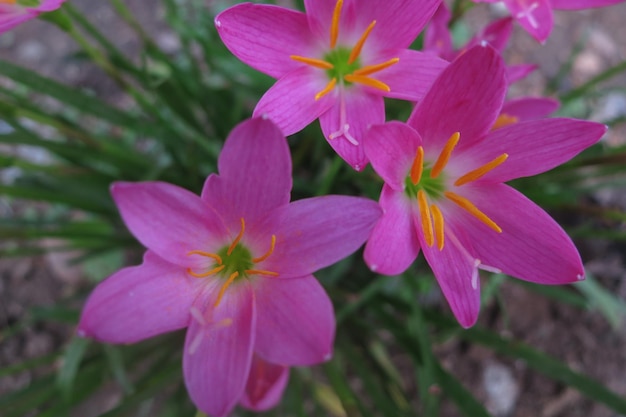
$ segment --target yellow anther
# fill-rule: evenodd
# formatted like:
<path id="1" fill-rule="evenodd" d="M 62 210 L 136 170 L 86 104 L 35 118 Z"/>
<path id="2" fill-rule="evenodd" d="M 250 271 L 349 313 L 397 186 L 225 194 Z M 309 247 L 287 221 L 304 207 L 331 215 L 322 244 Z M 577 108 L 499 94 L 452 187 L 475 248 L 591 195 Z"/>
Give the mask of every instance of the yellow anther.
<path id="1" fill-rule="evenodd" d="M 337 79 L 336 78 L 332 78 L 323 90 L 322 90 L 315 95 L 315 100 L 317 101 L 318 100 L 333 90 L 336 85 L 337 81 Z"/>
<path id="2" fill-rule="evenodd" d="M 0 4 L 16 4 L 16 0 L 0 0 Z"/>
<path id="3" fill-rule="evenodd" d="M 420 213 L 421 221 L 422 228 L 426 242 L 428 246 L 432 247 L 434 243 L 433 227 L 431 215 L 426 195 L 423 190 L 419 190 L 417 194 L 418 204 L 419 209 Z"/>
<path id="4" fill-rule="evenodd" d="M 445 236 L 444 229 L 444 218 L 442 213 L 438 206 L 433 204 L 430 208 L 431 209 L 434 225 L 434 230 L 438 245 L 438 249 L 441 251 L 444 247 L 444 240 Z"/>
<path id="5" fill-rule="evenodd" d="M 223 265 L 221 265 L 217 267 L 205 272 L 201 273 L 197 273 L 193 272 L 190 268 L 187 269 L 187 273 L 194 277 L 199 278 L 203 278 L 217 273 L 224 269 L 227 266 Z"/>
<path id="6" fill-rule="evenodd" d="M 484 213 L 481 211 L 472 203 L 467 199 L 459 195 L 449 191 L 444 192 L 445 197 L 446 197 L 465 210 L 479 220 L 498 233 L 502 233 L 502 229 L 492 220 Z"/>
<path id="7" fill-rule="evenodd" d="M 193 250 L 189 252 L 188 251 L 187 256 L 194 255 L 198 255 L 211 258 L 215 260 L 218 265 L 222 265 L 222 260 L 220 256 L 214 253 L 207 252 L 199 250 Z"/>
<path id="8" fill-rule="evenodd" d="M 265 260 L 273 253 L 275 246 L 276 241 L 276 237 L 277 236 L 273 235 L 271 237 L 271 241 L 269 250 L 263 255 L 259 257 L 251 259 L 253 263 L 257 263 L 261 262 Z"/>
<path id="9" fill-rule="evenodd" d="M 335 47 L 339 34 L 339 24 L 342 6 L 343 4 L 343 0 L 338 0 L 336 4 L 334 9 L 330 31 L 330 45 L 331 49 Z"/>
<path id="10" fill-rule="evenodd" d="M 476 180 L 480 178 L 500 165 L 507 160 L 509 154 L 504 153 L 499 156 L 491 161 L 485 164 L 480 167 L 469 172 L 457 179 L 454 184 L 456 186 L 460 186 Z"/>
<path id="11" fill-rule="evenodd" d="M 222 286 L 218 294 L 217 299 L 214 305 L 216 309 L 219 305 L 223 297 L 225 292 L 235 279 L 239 276 L 239 273 L 240 272 L 236 271 L 231 274 L 227 280 Z"/>
<path id="12" fill-rule="evenodd" d="M 448 140 L 434 165 L 430 175 L 432 179 L 433 178 L 437 178 L 443 170 L 447 164 L 452 153 L 454 149 L 458 143 L 460 136 L 460 132 L 454 132 Z"/>
<path id="13" fill-rule="evenodd" d="M 248 275 L 261 275 L 274 276 L 278 276 L 279 274 L 275 272 L 265 270 L 249 269 L 250 270 L 245 270 L 245 273 Z"/>
<path id="14" fill-rule="evenodd" d="M 301 62 L 314 67 L 326 70 L 330 70 L 334 68 L 333 64 L 324 60 L 315 58 L 311 58 L 295 55 L 290 55 L 291 59 L 296 61 Z"/>
<path id="15" fill-rule="evenodd" d="M 240 219 L 241 223 L 241 228 L 239 233 L 233 242 L 232 242 L 227 251 L 227 256 L 230 256 L 237 245 L 243 236 L 245 229 L 245 222 L 243 218 Z"/>
<path id="16" fill-rule="evenodd" d="M 501 128 L 518 122 L 519 118 L 515 116 L 508 115 L 508 114 L 503 113 L 499 115 L 491 129 L 492 131 Z"/>
<path id="17" fill-rule="evenodd" d="M 375 25 L 377 21 L 373 20 L 368 26 L 365 31 L 352 49 L 348 60 L 348 64 L 354 63 L 358 58 L 360 54 L 364 44 Z"/>
<path id="18" fill-rule="evenodd" d="M 416 155 L 413 162 L 410 173 L 410 177 L 413 185 L 418 185 L 422 177 L 423 169 L 424 151 L 422 146 L 419 146 L 416 151 Z"/>
<path id="19" fill-rule="evenodd" d="M 349 82 L 358 83 L 387 92 L 391 91 L 390 87 L 386 84 L 378 80 L 366 76 L 350 74 L 344 76 L 344 80 Z"/>
<path id="20" fill-rule="evenodd" d="M 351 74 L 361 76 L 367 76 L 372 74 L 383 70 L 399 62 L 399 58 L 394 58 L 379 64 L 372 65 L 366 66 L 356 70 Z"/>

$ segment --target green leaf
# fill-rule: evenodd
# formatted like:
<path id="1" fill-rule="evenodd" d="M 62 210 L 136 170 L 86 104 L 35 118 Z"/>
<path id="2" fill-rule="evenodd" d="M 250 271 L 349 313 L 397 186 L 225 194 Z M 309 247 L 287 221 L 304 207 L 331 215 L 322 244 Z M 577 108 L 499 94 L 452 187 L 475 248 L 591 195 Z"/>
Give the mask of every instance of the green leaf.
<path id="1" fill-rule="evenodd" d="M 74 337 L 66 349 L 62 359 L 62 364 L 58 372 L 57 377 L 56 384 L 65 399 L 70 399 L 74 388 L 74 384 L 79 367 L 90 341 L 87 339 L 79 337 Z"/>
<path id="2" fill-rule="evenodd" d="M 614 329 L 619 329 L 626 318 L 626 303 L 621 299 L 601 286 L 590 274 L 586 274 L 586 279 L 575 284 L 575 288 L 585 295 L 589 301 L 591 306 L 601 312 L 606 318 Z"/>

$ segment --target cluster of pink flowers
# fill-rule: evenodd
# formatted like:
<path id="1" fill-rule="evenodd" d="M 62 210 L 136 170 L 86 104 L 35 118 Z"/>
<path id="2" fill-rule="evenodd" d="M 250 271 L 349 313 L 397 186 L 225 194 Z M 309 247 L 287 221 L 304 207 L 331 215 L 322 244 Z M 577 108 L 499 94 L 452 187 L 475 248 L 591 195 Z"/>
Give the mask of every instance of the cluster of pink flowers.
<path id="1" fill-rule="evenodd" d="M 278 80 L 255 106 L 253 118 L 238 125 L 227 139 L 218 162 L 218 174 L 209 175 L 200 196 L 173 185 L 157 182 L 113 184 L 111 192 L 127 227 L 147 249 L 142 265 L 121 269 L 98 286 L 87 301 L 78 328 L 79 335 L 111 343 L 131 343 L 165 332 L 187 328 L 183 357 L 184 378 L 192 400 L 200 410 L 216 417 L 228 415 L 237 404 L 255 410 L 269 409 L 279 401 L 288 378 L 289 367 L 317 364 L 331 358 L 335 324 L 332 302 L 312 273 L 349 255 L 366 242 L 364 258 L 371 271 L 392 276 L 406 271 L 422 250 L 458 322 L 466 328 L 476 323 L 480 304 L 480 270 L 504 273 L 524 280 L 546 284 L 565 284 L 585 278 L 581 259 L 571 239 L 547 213 L 504 182 L 538 174 L 567 161 L 602 138 L 607 127 L 588 121 L 547 117 L 559 104 L 548 98 L 527 98 L 505 101 L 507 86 L 527 73 L 531 67 L 507 67 L 500 55 L 511 31 L 511 17 L 493 23 L 459 52 L 452 48 L 447 26 L 449 14 L 440 0 L 304 0 L 305 13 L 276 6 L 242 3 L 224 11 L 214 19 L 219 35 L 235 57 Z M 325 196 L 290 202 L 291 160 L 286 138 L 319 118 L 323 135 L 333 149 L 358 172 L 369 163 L 384 182 L 379 203 L 361 197 Z M 551 29 L 551 8 L 578 8 L 612 4 L 618 1 L 505 0 L 514 18 L 541 41 Z M 384 97 L 417 102 L 407 122 L 385 122 Z M 423 52 L 407 49 L 430 20 Z"/>

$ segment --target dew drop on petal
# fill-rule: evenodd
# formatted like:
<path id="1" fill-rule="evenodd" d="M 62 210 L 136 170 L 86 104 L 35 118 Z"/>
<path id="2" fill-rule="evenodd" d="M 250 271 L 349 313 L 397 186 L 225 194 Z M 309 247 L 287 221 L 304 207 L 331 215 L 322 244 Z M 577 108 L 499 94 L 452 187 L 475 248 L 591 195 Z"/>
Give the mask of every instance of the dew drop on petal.
<path id="1" fill-rule="evenodd" d="M 219 29 L 221 26 L 221 21 L 217 20 L 219 21 L 216 21 L 216 25 Z"/>

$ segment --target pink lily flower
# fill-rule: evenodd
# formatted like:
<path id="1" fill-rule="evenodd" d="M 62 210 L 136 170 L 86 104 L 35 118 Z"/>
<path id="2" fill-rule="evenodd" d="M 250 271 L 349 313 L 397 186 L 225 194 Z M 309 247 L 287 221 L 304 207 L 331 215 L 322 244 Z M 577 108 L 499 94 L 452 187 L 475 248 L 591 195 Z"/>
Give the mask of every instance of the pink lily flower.
<path id="1" fill-rule="evenodd" d="M 0 0 L 0 33 L 3 33 L 24 22 L 37 17 L 41 13 L 55 10 L 59 8 L 65 0 Z"/>
<path id="2" fill-rule="evenodd" d="M 512 18 L 508 17 L 494 21 L 473 37 L 460 49 L 455 49 L 452 40 L 452 35 L 449 29 L 449 25 L 452 15 L 445 3 L 442 3 L 437 10 L 430 23 L 425 30 L 424 34 L 424 51 L 434 53 L 440 57 L 448 61 L 452 61 L 471 48 L 484 42 L 488 43 L 499 52 L 503 52 L 510 38 L 512 31 Z M 524 78 L 538 67 L 535 64 L 507 65 L 507 77 L 510 84 Z"/>
<path id="3" fill-rule="evenodd" d="M 510 100 L 503 104 L 500 114 L 492 127 L 493 130 L 507 126 L 522 121 L 541 119 L 546 117 L 558 109 L 560 103 L 556 100 L 551 98 L 535 97 L 523 97 Z"/>
<path id="4" fill-rule="evenodd" d="M 377 1 L 353 0 L 304 0 L 306 13 L 270 5 L 241 4 L 228 9 L 217 16 L 215 22 L 219 35 L 231 52 L 248 65 L 279 80 L 261 98 L 254 111 L 255 116 L 266 115 L 278 125 L 286 136 L 296 133 L 318 118 L 325 138 L 337 153 L 356 170 L 362 170 L 368 162 L 361 146 L 362 137 L 368 126 L 385 122 L 384 97 L 415 101 L 421 98 L 438 73 L 446 66 L 446 62 L 431 55 L 407 49 L 434 13 L 441 0 L 399 0 Z"/>
<path id="5" fill-rule="evenodd" d="M 573 243 L 563 230 L 547 213 L 504 182 L 544 172 L 563 163 L 599 140 L 606 130 L 606 126 L 596 123 L 562 118 L 522 121 L 492 130 L 501 111 L 507 87 L 504 64 L 496 51 L 488 46 L 477 46 L 458 58 L 440 75 L 422 101 L 418 103 L 407 123 L 394 122 L 371 127 L 366 140 L 366 152 L 375 170 L 385 181 L 379 201 L 384 213 L 366 244 L 365 261 L 373 271 L 390 275 L 400 274 L 408 268 L 422 250 L 455 316 L 462 326 L 469 327 L 476 322 L 480 305 L 479 270 L 504 273 L 524 280 L 546 284 L 563 284 L 583 279 L 584 271 L 580 257 Z"/>
<path id="6" fill-rule="evenodd" d="M 502 0 L 505 5 L 520 25 L 540 43 L 544 43 L 550 35 L 553 25 L 553 9 L 577 10 L 581 9 L 601 7 L 613 5 L 624 2 L 624 0 Z M 499 0 L 472 0 L 477 3 L 481 2 L 494 3 L 501 1 Z"/>
<path id="7" fill-rule="evenodd" d="M 162 333 L 187 327 L 183 358 L 184 379 L 192 400 L 200 410 L 216 417 L 227 415 L 240 400 L 247 407 L 262 409 L 275 404 L 286 383 L 287 366 L 316 364 L 331 358 L 335 327 L 332 303 L 312 273 L 351 254 L 366 240 L 381 211 L 375 202 L 359 197 L 325 196 L 289 203 L 292 182 L 290 153 L 284 136 L 271 121 L 258 118 L 241 123 L 229 136 L 218 161 L 219 175 L 209 175 L 200 197 L 175 185 L 158 182 L 131 183 L 119 182 L 112 186 L 112 195 L 128 228 L 148 250 L 141 265 L 122 269 L 98 285 L 87 301 L 78 328 L 78 334 L 110 343 L 132 343 Z"/>

